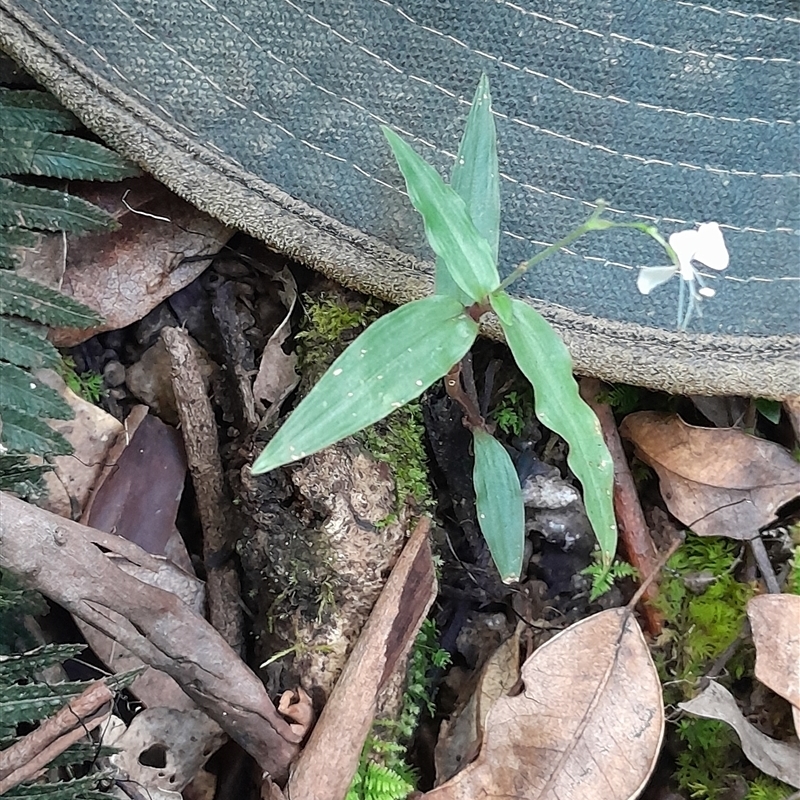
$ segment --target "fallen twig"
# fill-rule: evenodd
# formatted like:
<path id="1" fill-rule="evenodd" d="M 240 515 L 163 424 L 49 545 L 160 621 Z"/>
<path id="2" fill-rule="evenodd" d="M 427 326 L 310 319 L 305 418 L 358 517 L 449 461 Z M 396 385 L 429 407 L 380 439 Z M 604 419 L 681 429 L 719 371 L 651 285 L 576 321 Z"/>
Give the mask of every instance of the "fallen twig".
<path id="1" fill-rule="evenodd" d="M 161 336 L 171 360 L 171 378 L 190 472 L 193 480 L 199 513 L 203 529 L 204 557 L 207 574 L 207 595 L 211 623 L 241 656 L 245 640 L 244 625 L 240 602 L 240 587 L 238 574 L 229 556 L 232 547 L 228 533 L 233 510 L 223 486 L 223 469 L 218 447 L 217 429 L 211 404 L 207 396 L 197 359 L 185 330 L 167 327 L 162 329 Z"/>
<path id="2" fill-rule="evenodd" d="M 112 710 L 113 693 L 103 681 L 96 681 L 79 696 L 71 700 L 59 711 L 26 736 L 0 753 L 0 795 L 23 782 L 35 778 L 55 758 L 107 720 Z"/>
<path id="3" fill-rule="evenodd" d="M 186 693 L 267 771 L 278 781 L 286 777 L 289 764 L 298 751 L 299 737 L 277 713 L 262 684 L 211 625 L 172 594 L 138 580 L 115 565 L 107 552 L 122 555 L 139 565 L 157 571 L 161 561 L 126 540 L 84 526 L 39 509 L 5 493 L 0 493 L 0 567 L 16 574 L 24 586 L 39 591 L 82 620 L 116 640 L 148 664 L 173 676 Z"/>
<path id="4" fill-rule="evenodd" d="M 597 398 L 602 390 L 602 384 L 594 378 L 583 378 L 580 382 L 581 395 L 598 417 L 604 438 L 614 463 L 614 506 L 621 540 L 630 562 L 637 570 L 640 580 L 644 583 L 658 568 L 658 553 L 648 529 L 612 411 L 608 405 L 598 402 Z M 644 613 L 649 633 L 654 636 L 660 634 L 663 619 L 650 602 L 656 598 L 658 591 L 657 582 L 651 581 L 642 596 Z"/>

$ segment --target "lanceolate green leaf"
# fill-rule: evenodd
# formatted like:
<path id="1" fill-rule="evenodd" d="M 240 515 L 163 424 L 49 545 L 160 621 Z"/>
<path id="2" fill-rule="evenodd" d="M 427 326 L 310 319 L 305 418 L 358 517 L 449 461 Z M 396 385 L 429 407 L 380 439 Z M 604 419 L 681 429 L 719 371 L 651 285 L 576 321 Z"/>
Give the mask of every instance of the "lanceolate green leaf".
<path id="1" fill-rule="evenodd" d="M 436 380 L 442 377 L 466 354 L 477 335 L 478 326 L 465 312 L 463 306 L 451 296 L 435 295 L 402 306 L 372 324 L 336 360 L 269 443 L 252 468 L 257 475 L 318 451 L 372 424 L 418 396 Z"/>
<path id="2" fill-rule="evenodd" d="M 469 215 L 480 235 L 489 243 L 493 261 L 497 263 L 498 253 L 500 216 L 499 179 L 495 126 L 492 114 L 488 80 L 486 76 L 482 75 L 473 100 L 451 176 L 451 187 L 463 199 Z M 452 295 L 468 305 L 470 301 L 455 282 L 450 273 L 457 264 L 450 268 L 441 257 L 436 260 L 436 293 Z"/>
<path id="3" fill-rule="evenodd" d="M 41 91 L 8 89 L 0 87 L 0 127 L 26 127 L 32 129 L 54 131 L 74 129 L 80 126 L 77 118 L 60 106 L 53 96 Z"/>
<path id="4" fill-rule="evenodd" d="M 475 460 L 473 473 L 478 521 L 482 532 L 501 577 L 506 584 L 519 581 L 524 553 L 525 534 L 524 527 L 524 508 L 520 482 L 511 458 L 503 445 L 487 432 L 477 429 L 473 431 Z"/>
<path id="5" fill-rule="evenodd" d="M 610 563 L 616 550 L 617 531 L 613 505 L 613 463 L 603 438 L 597 418 L 579 395 L 578 387 L 572 375 L 571 357 L 564 343 L 543 317 L 530 306 L 515 298 L 505 299 L 498 293 L 490 299 L 493 306 L 498 305 L 498 317 L 515 360 L 534 388 L 536 416 L 542 423 L 565 439 L 569 446 L 568 461 L 570 468 L 583 486 L 585 507 L 604 557 Z"/>
<path id="6" fill-rule="evenodd" d="M 391 130 L 384 126 L 383 131 L 389 142 L 405 180 L 411 202 L 423 218 L 427 238 L 436 255 L 445 261 L 455 281 L 473 303 L 482 300 L 499 285 L 499 277 L 489 242 L 478 232 L 472 221 L 464 201 L 452 188 L 446 185 L 434 168 L 417 155 L 413 149 Z"/>
<path id="7" fill-rule="evenodd" d="M 17 275 L 7 270 L 0 270 L 0 314 L 15 315 L 53 326 L 87 328 L 98 323 L 100 319 L 94 311 L 52 289 Z"/>

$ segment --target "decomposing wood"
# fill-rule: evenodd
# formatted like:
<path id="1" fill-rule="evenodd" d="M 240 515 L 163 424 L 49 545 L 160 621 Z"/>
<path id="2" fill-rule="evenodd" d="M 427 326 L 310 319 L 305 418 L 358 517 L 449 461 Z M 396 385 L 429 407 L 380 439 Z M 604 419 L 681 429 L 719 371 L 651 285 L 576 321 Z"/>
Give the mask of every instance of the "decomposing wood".
<path id="1" fill-rule="evenodd" d="M 604 386 L 597 380 L 592 378 L 582 378 L 580 382 L 580 394 L 598 417 L 604 438 L 614 464 L 614 506 L 621 540 L 630 562 L 637 570 L 643 582 L 658 569 L 658 554 L 645 519 L 614 417 L 612 409 L 607 405 L 596 401 Z M 658 596 L 657 582 L 651 581 L 643 595 L 643 609 L 649 633 L 653 635 L 660 633 L 662 626 L 662 615 L 649 603 Z"/>
<path id="2" fill-rule="evenodd" d="M 141 566 L 158 571 L 161 560 L 148 554 L 129 541 L 81 525 L 39 509 L 5 493 L 0 493 L 0 567 L 14 573 L 25 587 L 39 591 L 82 620 L 116 640 L 148 664 L 173 676 L 186 693 L 267 771 L 278 781 L 286 778 L 289 764 L 298 751 L 299 737 L 279 715 L 261 683 L 213 627 L 169 592 L 146 584 L 118 568 L 105 553 L 116 553 Z"/>
<path id="3" fill-rule="evenodd" d="M 38 728 L 0 753 L 0 795 L 23 782 L 35 778 L 55 758 L 107 720 L 111 713 L 114 695 L 104 682 L 98 681 L 89 686 L 82 694 L 71 700 L 53 716 L 42 722 Z"/>
<path id="4" fill-rule="evenodd" d="M 363 745 L 372 723 L 380 690 L 390 677 L 396 665 L 404 660 L 436 595 L 437 587 L 428 538 L 430 520 L 422 518 L 400 556 L 299 759 L 294 767 L 285 792 L 289 800 L 340 800 L 345 796 L 357 768 Z"/>
<path id="5" fill-rule="evenodd" d="M 789 418 L 795 437 L 797 444 L 800 445 L 800 395 L 795 395 L 786 398 L 783 403 L 783 407 Z"/>
<path id="6" fill-rule="evenodd" d="M 170 357 L 172 383 L 184 441 L 189 469 L 193 480 L 203 532 L 204 558 L 207 574 L 207 590 L 210 622 L 239 654 L 243 653 L 245 637 L 243 617 L 240 602 L 240 586 L 238 574 L 229 556 L 231 552 L 230 522 L 233 516 L 233 509 L 224 487 L 222 462 L 219 454 L 216 421 L 201 375 L 200 367 L 186 332 L 181 329 L 166 327 L 160 333 Z"/>

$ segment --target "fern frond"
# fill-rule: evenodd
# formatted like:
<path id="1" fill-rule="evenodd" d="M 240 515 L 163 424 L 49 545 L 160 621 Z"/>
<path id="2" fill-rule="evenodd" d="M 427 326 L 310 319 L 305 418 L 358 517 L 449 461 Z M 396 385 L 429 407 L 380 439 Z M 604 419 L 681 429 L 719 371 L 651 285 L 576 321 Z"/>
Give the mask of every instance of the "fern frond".
<path id="1" fill-rule="evenodd" d="M 38 494 L 42 488 L 42 475 L 50 469 L 49 465 L 33 465 L 29 463 L 29 458 L 25 455 L 9 453 L 0 455 L 0 491 L 7 491 L 26 499 Z M 2 610 L 2 603 L 0 599 L 0 610 Z"/>
<path id="2" fill-rule="evenodd" d="M 17 248 L 28 247 L 34 247 L 37 242 L 37 234 L 24 228 L 14 227 L 4 228 L 0 227 L 0 269 L 4 269 L 15 268 L 19 264 L 20 258 Z"/>
<path id="3" fill-rule="evenodd" d="M 52 419 L 70 419 L 74 416 L 72 409 L 62 397 L 54 390 L 15 365 L 0 362 L 0 408 L 15 408 L 31 415 Z"/>
<path id="4" fill-rule="evenodd" d="M 79 233 L 93 231 L 114 229 L 119 226 L 114 219 L 101 209 L 82 199 L 60 191 L 31 186 L 26 186 L 4 178 L 0 178 L 0 225 L 5 227 L 16 226 L 37 230 L 60 231 Z"/>
<path id="5" fill-rule="evenodd" d="M 4 407 L 2 411 L 2 442 L 7 450 L 18 453 L 24 453 L 43 456 L 60 455 L 68 455 L 73 451 L 69 442 L 42 420 L 31 416 L 14 408 Z"/>
<path id="6" fill-rule="evenodd" d="M 79 122 L 75 116 L 65 109 L 49 93 L 33 90 L 14 90 L 0 87 L 0 127 L 18 127 L 51 132 L 69 130 L 79 127 Z"/>
<path id="7" fill-rule="evenodd" d="M 28 678 L 34 673 L 54 665 L 60 664 L 86 650 L 86 646 L 79 644 L 47 644 L 24 653 L 5 656 L 0 655 L 0 685 L 6 682 L 12 682 L 22 678 Z"/>
<path id="8" fill-rule="evenodd" d="M 4 800 L 111 800 L 111 795 L 96 788 L 104 776 L 100 774 L 95 773 L 84 777 L 56 783 L 47 783 L 25 784 L 14 787 L 3 795 Z"/>
<path id="9" fill-rule="evenodd" d="M 52 289 L 6 270 L 0 270 L 0 314 L 18 316 L 53 326 L 65 327 L 88 328 L 100 322 L 100 317 L 90 309 Z"/>
<path id="10" fill-rule="evenodd" d="M 371 762 L 367 764 L 363 780 L 362 790 L 365 800 L 404 800 L 410 792 L 414 791 L 414 786 L 406 781 L 392 769 Z"/>
<path id="11" fill-rule="evenodd" d="M 19 319 L 10 319 L 6 317 L 0 317 L 0 360 L 22 367 L 31 369 L 56 368 L 60 362 L 58 351 L 47 339 L 47 330 L 43 326 Z"/>
<path id="12" fill-rule="evenodd" d="M 139 170 L 103 145 L 71 136 L 21 128 L 0 128 L 0 136 L 5 144 L 0 151 L 0 174 L 9 175 L 27 174 L 77 180 L 99 180 L 114 181 L 139 174 Z"/>

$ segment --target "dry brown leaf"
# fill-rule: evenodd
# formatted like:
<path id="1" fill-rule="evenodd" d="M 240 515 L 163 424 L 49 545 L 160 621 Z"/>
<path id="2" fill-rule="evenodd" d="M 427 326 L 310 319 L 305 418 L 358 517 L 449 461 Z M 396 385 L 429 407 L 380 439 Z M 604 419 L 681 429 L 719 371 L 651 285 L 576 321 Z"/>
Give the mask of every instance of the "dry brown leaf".
<path id="1" fill-rule="evenodd" d="M 700 428 L 688 425 L 676 415 L 658 412 L 638 412 L 627 416 L 620 427 L 620 432 L 635 445 L 636 455 L 658 473 L 663 498 L 672 514 L 699 535 L 714 535 L 745 540 L 754 538 L 759 530 L 774 519 L 776 509 L 800 494 L 800 466 L 783 447 L 735 429 Z"/>
<path id="2" fill-rule="evenodd" d="M 513 635 L 499 646 L 482 669 L 477 686 L 464 707 L 450 719 L 443 722 L 435 749 L 436 783 L 440 784 L 454 776 L 476 753 L 482 738 L 486 719 L 491 708 L 500 697 L 506 694 L 519 679 L 519 645 L 519 627 Z"/>
<path id="3" fill-rule="evenodd" d="M 98 312 L 105 320 L 101 326 L 89 330 L 61 329 L 53 331 L 52 338 L 59 347 L 74 346 L 102 331 L 119 329 L 139 320 L 161 302 L 190 283 L 207 268 L 211 260 L 230 236 L 230 230 L 213 218 L 200 212 L 150 178 L 138 178 L 113 184 L 91 184 L 79 187 L 79 193 L 86 199 L 102 207 L 118 220 L 121 226 L 117 231 L 67 237 L 65 265 L 60 287 L 67 294 Z M 26 276 L 42 282 L 52 281 L 45 247 L 42 259 L 25 260 Z M 57 247 L 63 247 L 61 234 L 55 234 Z M 196 259 L 207 254 L 208 260 Z"/>
<path id="4" fill-rule="evenodd" d="M 431 800 L 473 800 L 478 797 L 498 797 L 522 800 L 628 800 L 639 795 L 656 763 L 664 732 L 663 702 L 658 674 L 639 626 L 626 609 L 610 609 L 578 622 L 539 648 L 521 667 L 525 690 L 517 697 L 501 697 L 488 714 L 483 745 L 479 757 L 452 780 L 423 796 Z"/>
<path id="5" fill-rule="evenodd" d="M 791 703 L 795 709 L 800 709 L 800 596 L 788 594 L 775 595 L 763 595 L 752 598 L 748 603 L 747 611 L 756 648 L 756 659 L 755 674 L 758 680 Z"/>
<path id="6" fill-rule="evenodd" d="M 167 792 L 179 794 L 211 756 L 227 739 L 219 727 L 200 710 L 180 710 L 168 708 L 149 708 L 136 715 L 127 730 L 113 744 L 120 751 L 110 756 L 109 760 L 126 774 L 131 781 L 148 795 L 154 792 Z M 160 762 L 162 766 L 153 766 Z"/>
<path id="7" fill-rule="evenodd" d="M 688 702 L 678 704 L 681 709 L 697 716 L 724 721 L 734 728 L 740 740 L 743 751 L 748 760 L 763 772 L 796 788 L 800 788 L 800 748 L 781 741 L 773 740 L 757 729 L 744 718 L 732 694 L 713 680 L 703 692 Z"/>
<path id="8" fill-rule="evenodd" d="M 296 371 L 297 354 L 284 352 L 283 345 L 291 333 L 291 316 L 296 303 L 297 295 L 296 283 L 289 268 L 285 268 L 275 275 L 276 279 L 282 284 L 283 289 L 279 294 L 287 310 L 284 318 L 270 337 L 263 351 L 257 375 L 253 385 L 253 393 L 259 413 L 263 414 L 265 405 L 270 406 L 266 417 L 262 421 L 262 425 L 266 424 L 279 413 L 281 404 L 296 386 L 299 381 L 299 376 Z"/>

